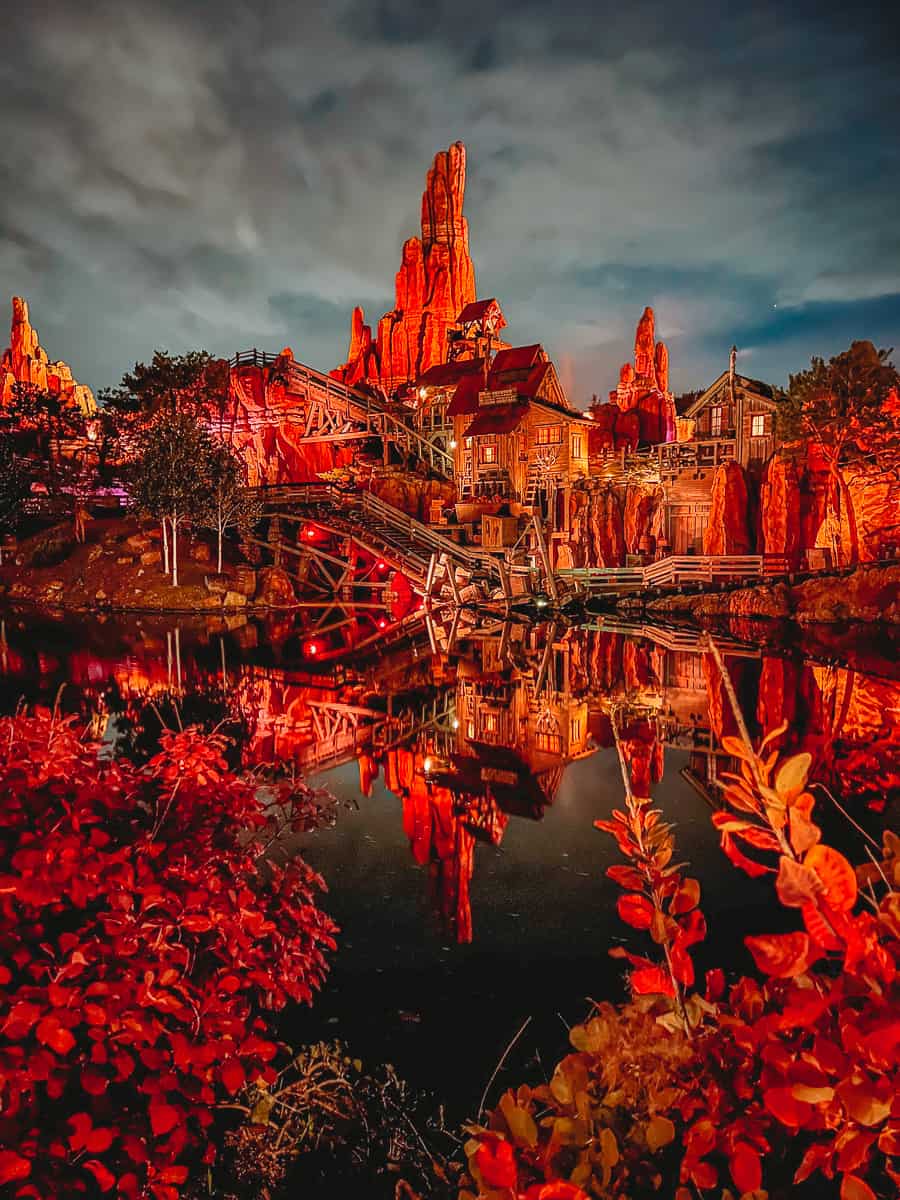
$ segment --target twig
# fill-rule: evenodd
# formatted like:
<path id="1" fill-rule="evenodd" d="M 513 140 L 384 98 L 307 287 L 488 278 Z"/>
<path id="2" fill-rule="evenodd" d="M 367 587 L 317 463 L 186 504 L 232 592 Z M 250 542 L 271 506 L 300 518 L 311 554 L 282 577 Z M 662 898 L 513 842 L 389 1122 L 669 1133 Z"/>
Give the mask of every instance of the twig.
<path id="1" fill-rule="evenodd" d="M 483 1113 L 486 1100 L 490 1089 L 508 1056 L 523 1033 L 532 1020 L 532 1016 L 530 1014 L 525 1020 L 506 1048 L 501 1058 L 495 1068 L 483 1092 L 479 1106 L 477 1119 L 480 1120 Z"/>
<path id="2" fill-rule="evenodd" d="M 862 827 L 855 820 L 839 802 L 827 786 L 817 782 L 810 785 L 813 787 L 823 791 L 842 815 L 864 838 L 868 842 L 877 849 L 880 849 L 877 841 Z"/>

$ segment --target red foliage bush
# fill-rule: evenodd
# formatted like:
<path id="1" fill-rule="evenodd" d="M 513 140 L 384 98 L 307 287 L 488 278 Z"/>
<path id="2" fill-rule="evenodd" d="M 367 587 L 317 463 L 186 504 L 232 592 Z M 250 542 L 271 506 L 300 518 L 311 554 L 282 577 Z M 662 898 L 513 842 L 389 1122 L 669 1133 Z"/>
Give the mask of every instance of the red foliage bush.
<path id="1" fill-rule="evenodd" d="M 840 851 L 823 843 L 807 781 L 809 754 L 782 758 L 771 747 L 787 726 L 772 731 L 755 751 L 731 696 L 742 738 L 723 737 L 723 747 L 740 761 L 740 774 L 727 776 L 723 808 L 712 816 L 728 859 L 751 876 L 770 877 L 782 906 L 797 910 L 800 928 L 788 933 L 746 939 L 760 977 L 743 977 L 727 990 L 722 971 L 709 971 L 704 992 L 696 991 L 690 947 L 706 935 L 698 884 L 674 861 L 673 833 L 646 796 L 634 796 L 620 749 L 626 805 L 597 826 L 613 835 L 627 862 L 607 872 L 625 890 L 618 904 L 620 917 L 659 948 L 656 960 L 618 948 L 610 952 L 629 961 L 634 1003 L 617 1009 L 601 1004 L 586 1023 L 571 1030 L 572 1053 L 559 1063 L 548 1086 L 507 1092 L 485 1127 L 470 1126 L 469 1173 L 480 1197 L 531 1196 L 535 1189 L 562 1188 L 575 1200 L 666 1194 L 690 1200 L 712 1189 L 715 1196 L 786 1194 L 815 1175 L 815 1193 L 850 1200 L 886 1200 L 900 1189 L 900 837 L 887 833 L 881 856 L 855 869 Z"/>
<path id="2" fill-rule="evenodd" d="M 254 788 L 228 772 L 221 739 L 192 730 L 163 734 L 160 751 L 145 767 L 98 758 L 98 746 L 80 742 L 72 725 L 40 714 L 0 719 L 0 1170 L 0 1191 L 18 1197 L 55 1197 L 102 1193 L 176 1200 L 191 1168 L 215 1156 L 210 1136 L 214 1107 L 252 1079 L 273 1080 L 276 1050 L 265 1015 L 291 1000 L 309 1002 L 325 973 L 324 950 L 334 948 L 334 925 L 313 903 L 322 881 L 298 858 L 280 867 L 265 853 L 272 838 L 292 817 L 277 795 L 265 810 Z"/>

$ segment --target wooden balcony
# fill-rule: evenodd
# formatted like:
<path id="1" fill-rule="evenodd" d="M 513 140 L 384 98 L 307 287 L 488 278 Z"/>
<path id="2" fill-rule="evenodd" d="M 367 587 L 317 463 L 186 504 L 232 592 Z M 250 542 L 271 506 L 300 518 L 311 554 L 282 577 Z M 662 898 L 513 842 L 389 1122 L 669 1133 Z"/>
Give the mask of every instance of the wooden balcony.
<path id="1" fill-rule="evenodd" d="M 720 466 L 735 459 L 737 450 L 736 439 L 732 436 L 722 438 L 660 444 L 657 448 L 660 473 L 665 476 L 676 476 L 685 472 L 705 473 L 713 471 Z"/>

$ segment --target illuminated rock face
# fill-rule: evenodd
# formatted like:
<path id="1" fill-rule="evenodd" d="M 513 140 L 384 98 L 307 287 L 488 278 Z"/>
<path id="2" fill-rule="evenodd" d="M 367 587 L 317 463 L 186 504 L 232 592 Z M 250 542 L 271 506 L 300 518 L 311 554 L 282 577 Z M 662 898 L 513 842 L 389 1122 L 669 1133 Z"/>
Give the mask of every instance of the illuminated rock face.
<path id="1" fill-rule="evenodd" d="M 353 442 L 302 442 L 303 424 L 291 419 L 296 414 L 299 401 L 290 392 L 274 368 L 249 366 L 231 370 L 228 402 L 222 414 L 217 413 L 210 423 L 212 431 L 230 442 L 244 463 L 247 481 L 251 486 L 318 481 L 320 473 L 347 465 L 353 460 Z"/>
<path id="2" fill-rule="evenodd" d="M 376 381 L 390 393 L 403 384 L 413 381 L 430 367 L 446 360 L 447 332 L 461 310 L 476 299 L 474 268 L 469 252 L 468 225 L 463 213 L 466 171 L 465 145 L 457 141 L 446 151 L 438 153 L 429 172 L 422 200 L 421 236 L 406 240 L 395 284 L 395 308 L 380 319 L 374 344 L 370 327 L 364 324 L 362 308 L 353 310 L 348 361 L 332 373 L 345 382 Z"/>
<path id="3" fill-rule="evenodd" d="M 703 551 L 709 555 L 739 555 L 753 553 L 753 541 L 749 518 L 750 506 L 747 480 L 744 471 L 737 462 L 729 462 L 719 467 L 713 479 L 710 497 L 711 503 L 708 523 L 703 536 Z"/>
<path id="4" fill-rule="evenodd" d="M 642 444 L 653 444 L 674 441 L 676 429 L 674 397 L 668 389 L 669 379 L 668 351 L 664 343 L 655 341 L 655 320 L 652 308 L 646 307 L 637 326 L 634 349 L 634 365 L 624 364 L 620 372 L 619 385 L 610 395 L 610 401 L 626 414 L 636 410 L 639 418 L 639 439 Z M 616 439 L 624 439 L 624 428 L 616 421 Z"/>
<path id="5" fill-rule="evenodd" d="M 370 490 L 380 498 L 399 510 L 426 522 L 429 520 L 432 502 L 441 501 L 448 505 L 455 497 L 455 489 L 453 484 L 442 480 L 429 480 L 408 476 L 388 476 L 381 478 L 376 478 L 371 481 Z"/>
<path id="6" fill-rule="evenodd" d="M 6 406 L 13 397 L 15 383 L 26 384 L 57 397 L 64 406 L 77 409 L 85 416 L 92 415 L 97 409 L 91 389 L 74 381 L 70 366 L 62 361 L 52 362 L 40 344 L 37 333 L 30 322 L 27 302 L 19 297 L 13 297 L 10 344 L 0 361 L 0 405 Z"/>
<path id="7" fill-rule="evenodd" d="M 568 543 L 576 567 L 615 567 L 624 565 L 626 554 L 645 554 L 653 558 L 662 529 L 664 493 L 660 486 L 651 484 L 634 484 L 614 486 L 593 484 L 587 488 L 573 489 L 570 501 L 570 532 Z"/>

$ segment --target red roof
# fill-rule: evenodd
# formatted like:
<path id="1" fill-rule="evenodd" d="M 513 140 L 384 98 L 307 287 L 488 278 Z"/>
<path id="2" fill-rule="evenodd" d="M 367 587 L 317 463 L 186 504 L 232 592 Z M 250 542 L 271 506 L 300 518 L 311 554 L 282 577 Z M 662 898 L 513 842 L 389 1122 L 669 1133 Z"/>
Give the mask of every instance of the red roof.
<path id="1" fill-rule="evenodd" d="M 508 372 L 526 370 L 534 366 L 539 357 L 543 352 L 541 344 L 534 344 L 529 346 L 515 347 L 499 351 L 492 362 L 492 373 L 502 374 Z"/>
<path id="2" fill-rule="evenodd" d="M 521 404 L 491 406 L 482 408 L 465 431 L 465 436 L 469 437 L 490 434 L 508 433 L 517 428 L 524 418 L 526 413 L 526 406 Z"/>
<path id="3" fill-rule="evenodd" d="M 491 298 L 472 302 L 466 305 L 456 318 L 456 324 L 466 324 L 482 320 L 490 310 L 492 306 L 496 307 L 502 319 L 502 313 L 495 298 Z M 502 324 L 505 326 L 505 319 Z"/>
<path id="4" fill-rule="evenodd" d="M 419 385 L 429 387 L 446 387 L 458 382 L 465 377 L 476 373 L 481 374 L 483 367 L 483 359 L 465 359 L 436 364 L 429 368 L 418 380 Z"/>
<path id="5" fill-rule="evenodd" d="M 463 415 L 478 412 L 478 394 L 484 387 L 484 381 L 481 372 L 467 375 L 459 382 L 446 411 L 449 416 Z"/>

